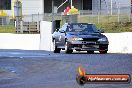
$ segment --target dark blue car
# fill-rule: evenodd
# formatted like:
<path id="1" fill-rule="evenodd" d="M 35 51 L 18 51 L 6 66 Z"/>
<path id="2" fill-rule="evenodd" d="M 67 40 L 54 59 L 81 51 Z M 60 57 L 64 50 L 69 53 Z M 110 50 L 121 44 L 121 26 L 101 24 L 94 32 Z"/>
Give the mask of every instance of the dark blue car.
<path id="1" fill-rule="evenodd" d="M 87 51 L 89 53 L 94 53 L 94 51 L 99 51 L 101 53 L 107 53 L 108 49 L 109 42 L 108 41 L 107 37 L 105 35 L 101 34 L 103 31 L 97 29 L 95 25 L 94 24 L 82 23 L 65 23 L 60 29 L 55 31 L 53 34 L 52 38 L 53 42 L 53 47 L 54 53 L 60 53 L 61 50 L 65 50 L 65 53 L 71 53 L 74 51 L 72 50 L 81 51 Z"/>

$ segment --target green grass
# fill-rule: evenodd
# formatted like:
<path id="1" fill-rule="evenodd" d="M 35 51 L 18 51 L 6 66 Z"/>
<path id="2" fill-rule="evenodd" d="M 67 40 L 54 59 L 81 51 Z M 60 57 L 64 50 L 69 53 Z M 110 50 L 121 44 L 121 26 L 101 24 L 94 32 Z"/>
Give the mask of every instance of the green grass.
<path id="1" fill-rule="evenodd" d="M 122 22 L 118 23 L 114 22 L 112 23 L 106 23 L 100 24 L 96 24 L 98 28 L 103 30 L 107 33 L 113 33 L 126 32 L 132 32 L 132 21 L 131 23 L 129 22 Z"/>
<path id="2" fill-rule="evenodd" d="M 113 33 L 126 32 L 132 32 L 132 22 L 123 22 L 117 23 L 119 22 L 114 22 L 106 23 L 108 22 L 103 22 L 101 23 L 95 23 L 98 28 L 103 30 L 107 33 Z M 16 33 L 15 28 L 14 26 L 9 25 L 7 26 L 0 26 L 0 33 Z"/>
<path id="3" fill-rule="evenodd" d="M 120 19 L 118 19 L 118 16 L 98 16 L 100 17 L 96 16 L 82 16 L 79 18 L 79 22 L 82 23 L 95 23 L 96 24 L 98 28 L 103 30 L 107 33 L 112 33 L 127 32 L 132 32 L 132 14 L 129 18 L 129 16 L 120 16 Z"/>
<path id="4" fill-rule="evenodd" d="M 15 33 L 15 27 L 12 25 L 2 25 L 4 26 L 0 25 L 0 33 Z"/>

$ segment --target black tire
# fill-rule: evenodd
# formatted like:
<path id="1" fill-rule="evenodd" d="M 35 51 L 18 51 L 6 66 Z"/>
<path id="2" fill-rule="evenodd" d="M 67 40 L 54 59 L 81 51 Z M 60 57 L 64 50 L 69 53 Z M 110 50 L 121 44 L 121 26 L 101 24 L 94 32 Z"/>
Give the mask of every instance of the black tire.
<path id="1" fill-rule="evenodd" d="M 87 51 L 88 54 L 94 54 L 94 51 Z"/>
<path id="2" fill-rule="evenodd" d="M 58 48 L 57 49 L 56 42 L 54 39 L 53 44 L 53 52 L 56 53 L 60 53 L 60 50 L 62 49 Z"/>
<path id="3" fill-rule="evenodd" d="M 99 51 L 101 55 L 102 54 L 107 54 L 107 51 Z"/>
<path id="4" fill-rule="evenodd" d="M 65 53 L 70 54 L 74 51 L 71 49 L 70 50 L 67 42 L 65 44 Z"/>

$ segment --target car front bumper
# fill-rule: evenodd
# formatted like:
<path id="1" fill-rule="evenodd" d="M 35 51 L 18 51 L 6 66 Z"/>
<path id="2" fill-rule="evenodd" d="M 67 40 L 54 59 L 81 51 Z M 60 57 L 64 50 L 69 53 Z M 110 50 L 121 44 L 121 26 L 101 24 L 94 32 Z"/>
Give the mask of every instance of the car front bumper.
<path id="1" fill-rule="evenodd" d="M 108 51 L 108 42 L 99 42 L 85 41 L 68 41 L 68 48 L 71 49 L 79 51 Z"/>

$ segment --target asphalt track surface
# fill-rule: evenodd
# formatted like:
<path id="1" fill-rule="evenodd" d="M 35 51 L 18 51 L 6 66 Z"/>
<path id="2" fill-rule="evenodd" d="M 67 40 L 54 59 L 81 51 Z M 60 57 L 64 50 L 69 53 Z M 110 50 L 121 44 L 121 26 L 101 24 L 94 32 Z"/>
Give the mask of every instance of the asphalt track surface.
<path id="1" fill-rule="evenodd" d="M 93 54 L 88 54 L 85 52 L 76 52 L 72 54 L 64 54 L 66 53 L 62 52 L 59 54 L 55 54 L 51 52 L 45 51 L 35 51 L 15 50 L 0 50 L 0 88 L 132 88 L 132 83 L 128 84 L 87 84 L 83 86 L 81 86 L 76 83 L 75 76 L 78 66 L 83 66 L 88 74 L 128 74 L 132 75 L 132 54 L 116 54 L 118 53 L 100 54 L 97 53 Z"/>

